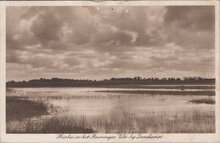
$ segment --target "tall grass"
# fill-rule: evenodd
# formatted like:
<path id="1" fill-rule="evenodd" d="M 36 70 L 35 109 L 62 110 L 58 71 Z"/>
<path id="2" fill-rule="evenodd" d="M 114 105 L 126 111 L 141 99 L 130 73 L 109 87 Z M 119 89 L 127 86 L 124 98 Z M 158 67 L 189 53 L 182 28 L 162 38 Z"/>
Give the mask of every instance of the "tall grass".
<path id="1" fill-rule="evenodd" d="M 6 132 L 9 133 L 90 133 L 94 132 L 92 129 L 88 128 L 84 128 L 83 124 L 77 125 L 72 123 L 72 121 L 71 121 L 66 118 L 59 118 L 58 116 L 50 118 L 48 111 L 51 110 L 55 110 L 49 108 L 56 108 L 51 105 L 49 106 L 44 103 L 45 102 L 39 101 L 32 101 L 25 98 L 18 97 L 12 96 L 7 96 L 6 99 Z M 47 118 L 42 118 L 42 116 L 47 116 Z"/>
<path id="2" fill-rule="evenodd" d="M 215 116 L 214 111 L 210 112 L 206 111 L 206 112 L 198 110 L 190 111 L 181 111 L 175 112 L 171 117 L 169 113 L 163 112 L 157 113 L 151 113 L 141 116 L 137 117 L 134 113 L 130 113 L 129 111 L 124 110 L 123 112 L 117 113 L 117 111 L 113 112 L 111 115 L 105 116 L 88 117 L 84 116 L 79 117 L 69 116 L 55 116 L 51 118 L 41 121 L 34 121 L 30 120 L 23 124 L 23 130 L 17 131 L 15 127 L 13 129 L 9 126 L 7 126 L 7 132 L 10 133 L 90 133 L 94 132 L 103 133 L 215 133 Z"/>
<path id="3" fill-rule="evenodd" d="M 46 105 L 42 102 L 31 101 L 24 98 L 12 96 L 13 97 L 6 96 L 6 121 L 20 120 L 20 121 L 26 118 L 29 118 L 37 116 L 44 115 L 48 114 Z"/>
<path id="4" fill-rule="evenodd" d="M 86 128 L 81 122 L 77 122 L 78 124 L 75 123 L 74 120 L 70 120 L 67 118 L 61 118 L 57 116 L 58 117 L 53 117 L 49 119 L 46 119 L 42 121 L 38 121 L 28 120 L 24 122 L 26 123 L 20 124 L 18 123 L 13 125 L 8 124 L 7 129 L 7 133 L 91 133 L 95 132 L 90 128 Z M 22 125 L 22 128 L 20 128 L 20 125 Z M 18 127 L 15 127 L 16 126 Z"/>

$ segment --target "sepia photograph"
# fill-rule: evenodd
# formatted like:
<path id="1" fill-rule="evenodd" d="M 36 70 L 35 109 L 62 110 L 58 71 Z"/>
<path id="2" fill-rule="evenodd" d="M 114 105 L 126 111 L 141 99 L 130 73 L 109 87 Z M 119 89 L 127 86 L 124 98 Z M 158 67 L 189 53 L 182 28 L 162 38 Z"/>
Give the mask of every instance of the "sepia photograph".
<path id="1" fill-rule="evenodd" d="M 216 65 L 218 59 L 216 52 L 216 5 L 144 5 L 96 4 L 92 5 L 21 5 L 15 6 L 11 5 L 5 6 L 5 95 L 0 95 L 5 97 L 5 133 L 10 135 L 31 134 L 59 134 L 58 138 L 62 138 L 66 134 L 72 135 L 78 134 L 98 136 L 100 134 L 152 134 L 216 134 L 216 127 L 217 111 L 216 107 L 219 97 L 216 93 L 218 76 Z"/>

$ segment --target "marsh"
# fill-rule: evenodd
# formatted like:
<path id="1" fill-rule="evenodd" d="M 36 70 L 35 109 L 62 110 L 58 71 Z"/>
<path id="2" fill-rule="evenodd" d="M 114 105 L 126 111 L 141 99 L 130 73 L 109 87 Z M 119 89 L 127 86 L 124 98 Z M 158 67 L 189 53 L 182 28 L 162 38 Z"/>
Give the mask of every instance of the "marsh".
<path id="1" fill-rule="evenodd" d="M 6 110 L 7 122 L 7 133 L 95 133 L 176 133 L 211 133 L 215 132 L 215 96 L 211 95 L 205 95 L 179 94 L 177 92 L 183 92 L 178 89 L 162 89 L 150 89 L 161 94 L 153 94 L 148 93 L 149 89 L 111 88 L 97 88 L 93 87 L 91 88 L 10 88 L 7 92 Z M 27 106 L 24 102 L 31 102 L 29 106 L 33 113 L 26 112 L 20 107 Z M 163 91 L 175 91 L 177 94 L 173 94 L 161 93 Z M 19 107 L 14 104 L 10 104 L 13 101 L 20 105 Z M 12 114 L 20 114 L 19 118 Z M 204 88 L 204 91 L 213 91 L 213 89 L 208 90 Z M 191 92 L 189 88 L 184 92 Z M 201 86 L 197 91 L 202 91 Z M 133 92 L 131 91 L 143 91 L 141 92 Z M 118 91 L 127 91 L 125 92 L 116 92 Z M 30 114 L 28 116 L 22 114 Z M 16 111 L 20 109 L 22 111 Z"/>

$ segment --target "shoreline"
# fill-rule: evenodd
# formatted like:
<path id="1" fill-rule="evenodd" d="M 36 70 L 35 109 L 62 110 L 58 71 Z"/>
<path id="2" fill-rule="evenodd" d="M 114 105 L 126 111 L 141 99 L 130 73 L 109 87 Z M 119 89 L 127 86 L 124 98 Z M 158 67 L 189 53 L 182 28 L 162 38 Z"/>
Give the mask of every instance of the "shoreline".
<path id="1" fill-rule="evenodd" d="M 31 118 L 44 115 L 49 115 L 48 111 L 48 107 L 47 107 L 44 102 L 38 101 L 29 100 L 23 97 L 11 96 L 6 96 L 6 122 L 13 121 L 20 121 L 29 118 Z"/>

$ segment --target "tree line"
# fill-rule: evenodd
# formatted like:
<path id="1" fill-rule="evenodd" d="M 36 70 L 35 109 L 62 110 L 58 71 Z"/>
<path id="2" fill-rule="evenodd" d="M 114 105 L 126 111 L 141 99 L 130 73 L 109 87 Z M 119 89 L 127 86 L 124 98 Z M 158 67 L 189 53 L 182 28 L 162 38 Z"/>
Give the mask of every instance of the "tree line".
<path id="1" fill-rule="evenodd" d="M 145 84 L 154 85 L 158 84 L 158 85 L 162 84 L 166 85 L 167 84 L 210 84 L 214 85 L 215 83 L 215 79 L 213 78 L 192 77 L 176 78 L 159 78 L 155 77 L 149 78 L 145 78 L 138 76 L 131 78 L 128 77 L 124 78 L 114 78 L 99 80 L 79 79 L 71 79 L 57 78 L 45 79 L 47 78 L 34 79 L 27 81 L 8 81 L 6 84 L 7 87 L 83 87 L 102 86 L 121 85 L 132 85 Z"/>

